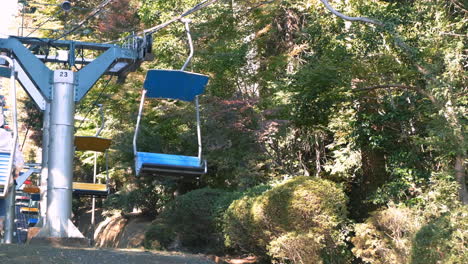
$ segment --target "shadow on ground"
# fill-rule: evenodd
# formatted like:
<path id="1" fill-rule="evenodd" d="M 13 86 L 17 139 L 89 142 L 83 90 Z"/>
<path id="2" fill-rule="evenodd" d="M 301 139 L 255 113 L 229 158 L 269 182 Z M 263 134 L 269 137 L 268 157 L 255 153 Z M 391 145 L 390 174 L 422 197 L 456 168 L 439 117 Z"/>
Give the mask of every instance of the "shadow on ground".
<path id="1" fill-rule="evenodd" d="M 208 264 L 215 263 L 201 256 L 184 254 L 167 252 L 151 252 L 139 250 L 121 250 L 105 249 L 89 248 L 85 249 L 77 248 L 55 248 L 42 246 L 20 245 L 0 245 L 0 257 L 1 263 L 15 264 L 19 263 L 36 264 L 97 264 L 126 264 L 141 263 L 164 264 Z"/>

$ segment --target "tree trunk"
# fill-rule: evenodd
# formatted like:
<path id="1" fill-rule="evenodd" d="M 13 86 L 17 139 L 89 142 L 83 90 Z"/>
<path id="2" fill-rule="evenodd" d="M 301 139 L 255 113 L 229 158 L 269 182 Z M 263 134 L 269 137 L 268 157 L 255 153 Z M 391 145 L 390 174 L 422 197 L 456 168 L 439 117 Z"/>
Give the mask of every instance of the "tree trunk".
<path id="1" fill-rule="evenodd" d="M 386 161 L 384 149 L 372 146 L 369 137 L 371 136 L 365 133 L 359 135 L 358 145 L 359 145 L 361 153 L 361 164 L 362 174 L 353 185 L 350 196 L 351 202 L 351 217 L 358 221 L 368 217 L 369 213 L 377 209 L 381 206 L 367 202 L 388 179 L 388 174 L 386 170 Z M 359 99 L 357 118 L 358 123 L 370 122 L 369 120 L 365 120 L 370 116 L 378 116 L 378 108 L 377 95 L 375 91 L 370 91 L 367 96 Z M 382 126 L 376 123 L 372 123 L 368 128 L 373 130 L 373 133 L 382 133 Z"/>
<path id="2" fill-rule="evenodd" d="M 459 184 L 459 197 L 463 204 L 468 204 L 468 193 L 466 185 L 466 172 L 465 168 L 464 163 L 465 158 L 460 154 L 456 156 L 455 163 L 455 173 L 456 179 Z"/>
<path id="3" fill-rule="evenodd" d="M 351 211 L 350 209 L 351 218 L 358 221 L 362 220 L 368 217 L 369 213 L 379 208 L 381 206 L 374 204 L 367 202 L 367 201 L 388 179 L 388 175 L 386 171 L 386 162 L 384 152 L 380 150 L 371 149 L 367 147 L 361 148 L 362 170 L 362 177 L 358 181 L 353 184 L 350 196 L 350 201 Z"/>

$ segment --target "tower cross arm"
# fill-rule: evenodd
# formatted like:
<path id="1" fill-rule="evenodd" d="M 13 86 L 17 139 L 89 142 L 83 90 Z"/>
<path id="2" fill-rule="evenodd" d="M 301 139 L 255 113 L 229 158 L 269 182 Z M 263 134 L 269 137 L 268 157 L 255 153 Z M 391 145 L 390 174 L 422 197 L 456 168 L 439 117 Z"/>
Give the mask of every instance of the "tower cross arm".
<path id="1" fill-rule="evenodd" d="M 133 50 L 122 48 L 116 46 L 108 49 L 102 54 L 82 69 L 78 71 L 76 80 L 78 80 L 75 93 L 75 101 L 80 101 L 87 93 L 98 80 L 99 78 L 107 72 L 112 71 L 111 73 L 118 74 L 123 72 L 137 62 L 138 58 L 138 53 Z M 119 63 L 123 65 L 120 67 L 116 67 Z M 119 68 L 114 70 L 113 68 Z"/>
<path id="2" fill-rule="evenodd" d="M 12 52 L 17 61 L 22 67 L 29 78 L 40 91 L 42 95 L 46 98 L 50 98 L 51 94 L 51 82 L 52 71 L 18 40 L 11 37 L 6 39 L 0 39 L 0 50 Z"/>

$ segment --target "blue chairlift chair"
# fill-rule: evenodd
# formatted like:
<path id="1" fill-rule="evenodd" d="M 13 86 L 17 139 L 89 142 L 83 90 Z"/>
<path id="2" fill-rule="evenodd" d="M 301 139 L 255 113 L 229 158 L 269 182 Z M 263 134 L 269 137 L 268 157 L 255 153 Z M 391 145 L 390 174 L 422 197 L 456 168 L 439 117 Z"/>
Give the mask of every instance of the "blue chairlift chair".
<path id="1" fill-rule="evenodd" d="M 38 207 L 39 205 L 40 198 L 40 194 L 36 193 L 37 194 L 31 194 L 30 204 L 29 207 L 34 207 L 34 206 Z M 29 227 L 35 226 L 35 224 L 37 224 L 39 219 L 39 215 L 37 214 L 31 214 L 29 218 L 28 217 L 28 222 L 27 222 Z"/>
<path id="2" fill-rule="evenodd" d="M 133 142 L 133 148 L 135 159 L 135 168 L 137 176 L 146 176 L 150 175 L 160 177 L 170 177 L 174 178 L 195 177 L 206 173 L 207 169 L 206 160 L 203 160 L 201 156 L 202 151 L 198 95 L 202 94 L 208 82 L 208 76 L 190 72 L 184 71 L 193 56 L 193 46 L 187 19 L 181 21 L 184 22 L 190 48 L 190 53 L 181 70 L 148 70 L 144 84 L 142 94 Z M 137 140 L 145 97 L 152 98 L 171 99 L 187 101 L 195 101 L 197 125 L 198 149 L 198 156 L 188 156 L 169 154 L 143 152 L 137 151 Z"/>

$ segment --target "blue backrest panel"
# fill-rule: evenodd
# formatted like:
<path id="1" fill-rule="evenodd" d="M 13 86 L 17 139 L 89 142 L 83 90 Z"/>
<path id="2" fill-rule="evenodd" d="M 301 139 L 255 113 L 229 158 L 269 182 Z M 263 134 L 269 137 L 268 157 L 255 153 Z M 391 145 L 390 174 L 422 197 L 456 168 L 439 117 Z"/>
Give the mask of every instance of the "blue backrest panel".
<path id="1" fill-rule="evenodd" d="M 40 194 L 31 194 L 31 200 L 36 201 L 40 201 Z"/>
<path id="2" fill-rule="evenodd" d="M 193 101 L 196 95 L 202 94 L 208 82 L 209 76 L 178 70 L 148 70 L 144 83 L 144 87 L 147 91 L 147 97 L 152 98 L 160 98 L 181 100 L 188 101 Z"/>
<path id="3" fill-rule="evenodd" d="M 144 164 L 150 164 L 166 166 L 177 166 L 190 167 L 197 168 L 202 166 L 199 158 L 197 157 L 167 154 L 155 153 L 141 152 L 137 152 L 138 167 L 140 167 Z"/>

